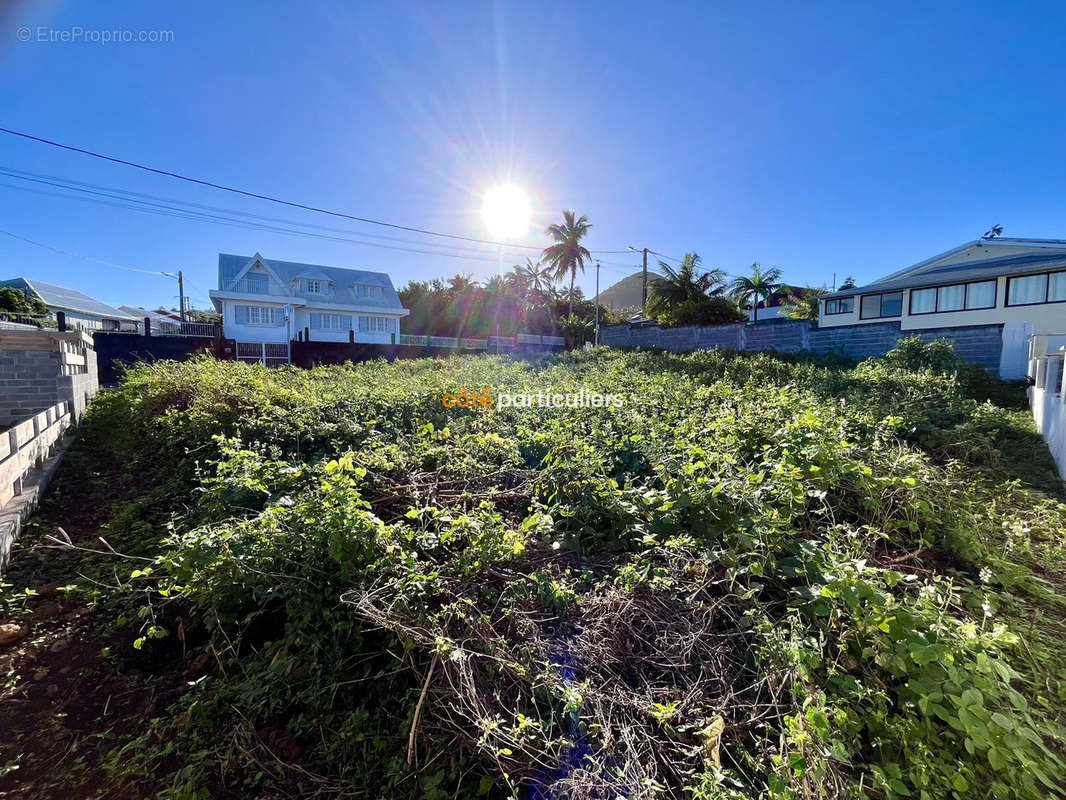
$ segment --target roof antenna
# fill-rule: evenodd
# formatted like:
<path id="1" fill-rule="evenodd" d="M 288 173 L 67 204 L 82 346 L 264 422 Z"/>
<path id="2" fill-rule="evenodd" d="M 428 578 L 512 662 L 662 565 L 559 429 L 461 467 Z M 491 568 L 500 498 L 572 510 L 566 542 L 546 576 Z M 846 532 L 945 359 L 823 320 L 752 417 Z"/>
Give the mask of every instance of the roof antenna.
<path id="1" fill-rule="evenodd" d="M 999 224 L 995 224 L 987 231 L 983 234 L 981 238 L 987 240 L 995 239 L 1003 234 L 1003 226 Z"/>

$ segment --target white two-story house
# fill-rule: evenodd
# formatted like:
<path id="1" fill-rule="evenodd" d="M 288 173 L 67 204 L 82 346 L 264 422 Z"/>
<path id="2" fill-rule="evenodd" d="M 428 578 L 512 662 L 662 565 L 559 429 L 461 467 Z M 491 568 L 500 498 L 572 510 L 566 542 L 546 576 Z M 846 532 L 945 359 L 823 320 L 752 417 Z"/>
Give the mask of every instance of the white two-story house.
<path id="1" fill-rule="evenodd" d="M 218 270 L 218 288 L 209 292 L 215 307 L 221 314 L 224 336 L 237 341 L 239 355 L 243 352 L 241 345 L 286 345 L 293 340 L 389 344 L 399 342 L 399 319 L 410 312 L 403 308 L 389 276 L 385 273 L 267 259 L 257 253 L 253 257 L 219 253 Z"/>

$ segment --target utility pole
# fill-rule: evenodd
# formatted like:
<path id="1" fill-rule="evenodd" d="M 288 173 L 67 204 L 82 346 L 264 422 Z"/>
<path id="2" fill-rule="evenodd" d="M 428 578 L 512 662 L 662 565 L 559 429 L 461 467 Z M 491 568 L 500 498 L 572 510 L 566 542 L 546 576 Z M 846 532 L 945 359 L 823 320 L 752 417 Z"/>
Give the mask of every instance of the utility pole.
<path id="1" fill-rule="evenodd" d="M 594 345 L 599 346 L 600 322 L 600 303 L 599 299 L 600 269 L 600 261 L 596 260 L 596 290 L 595 311 L 594 334 Z"/>
<path id="2" fill-rule="evenodd" d="M 179 293 L 179 315 L 182 323 L 186 322 L 186 314 L 185 299 L 183 279 L 183 274 L 180 269 L 177 274 Z"/>
<path id="3" fill-rule="evenodd" d="M 644 246 L 643 251 L 642 289 L 642 320 L 646 318 L 646 311 L 648 287 L 648 248 Z"/>
<path id="4" fill-rule="evenodd" d="M 643 322 L 646 316 L 646 312 L 648 288 L 648 253 L 656 251 L 649 251 L 649 248 L 645 247 L 642 250 L 643 261 L 642 270 L 642 304 L 641 317 Z M 635 252 L 638 250 L 629 244 L 628 249 Z M 660 252 L 655 255 L 662 255 Z"/>

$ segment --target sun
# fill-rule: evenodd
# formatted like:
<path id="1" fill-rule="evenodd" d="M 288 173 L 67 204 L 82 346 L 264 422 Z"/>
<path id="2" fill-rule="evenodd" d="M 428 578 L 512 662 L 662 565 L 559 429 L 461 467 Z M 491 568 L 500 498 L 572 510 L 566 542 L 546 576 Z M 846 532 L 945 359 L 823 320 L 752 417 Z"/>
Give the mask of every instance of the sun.
<path id="1" fill-rule="evenodd" d="M 532 209 L 528 195 L 520 188 L 512 184 L 502 184 L 491 189 L 484 195 L 482 211 L 483 220 L 490 234 L 495 238 L 505 240 L 513 240 L 523 237 L 528 231 L 531 225 Z"/>

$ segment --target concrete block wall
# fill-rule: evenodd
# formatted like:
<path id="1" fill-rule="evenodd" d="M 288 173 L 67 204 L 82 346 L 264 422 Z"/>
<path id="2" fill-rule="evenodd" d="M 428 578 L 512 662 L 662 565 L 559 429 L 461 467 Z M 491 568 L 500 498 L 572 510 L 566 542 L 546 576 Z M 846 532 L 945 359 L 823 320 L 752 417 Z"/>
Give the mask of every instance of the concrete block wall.
<path id="1" fill-rule="evenodd" d="M 0 430 L 10 427 L 59 402 L 69 402 L 75 420 L 80 419 L 87 404 L 98 388 L 96 356 L 91 336 L 79 331 L 61 332 L 42 330 L 6 330 L 0 330 Z"/>
<path id="2" fill-rule="evenodd" d="M 661 328 L 657 326 L 631 328 L 627 325 L 606 326 L 601 329 L 601 342 L 609 346 L 624 347 L 644 347 L 677 352 L 690 352 L 695 350 L 715 348 L 737 350 L 776 350 L 782 352 L 794 352 L 804 349 L 810 324 L 804 321 L 783 323 L 766 323 L 756 326 L 741 324 L 731 324 L 711 326 L 682 326 L 671 328 Z"/>
<path id="3" fill-rule="evenodd" d="M 776 321 L 757 325 L 684 326 L 676 328 L 607 326 L 601 329 L 601 342 L 609 346 L 662 349 L 674 352 L 689 352 L 701 349 L 717 348 L 750 351 L 796 352 L 805 350 L 820 355 L 836 352 L 858 359 L 885 355 L 902 338 L 917 333 L 927 342 L 943 338 L 951 339 L 959 356 L 969 362 L 982 365 L 998 374 L 1003 344 L 1001 324 L 930 329 L 921 331 L 902 331 L 899 321 L 816 329 L 809 321 Z"/>
<path id="4" fill-rule="evenodd" d="M 893 348 L 901 335 L 900 322 L 869 323 L 868 324 L 816 329 L 809 332 L 807 349 L 819 355 L 824 355 L 830 352 L 842 353 L 852 358 L 859 359 L 883 355 Z"/>
<path id="5" fill-rule="evenodd" d="M 965 361 L 983 366 L 995 374 L 999 374 L 1003 345 L 1002 324 L 930 329 L 919 332 L 923 340 L 928 342 L 943 338 L 947 338 L 953 340 L 956 353 Z M 908 330 L 905 334 L 913 333 Z"/>

